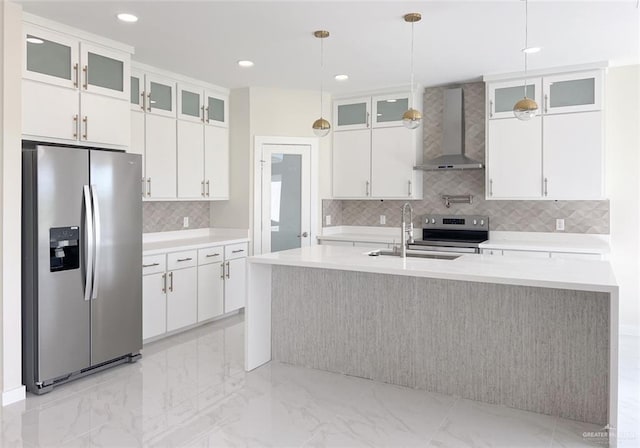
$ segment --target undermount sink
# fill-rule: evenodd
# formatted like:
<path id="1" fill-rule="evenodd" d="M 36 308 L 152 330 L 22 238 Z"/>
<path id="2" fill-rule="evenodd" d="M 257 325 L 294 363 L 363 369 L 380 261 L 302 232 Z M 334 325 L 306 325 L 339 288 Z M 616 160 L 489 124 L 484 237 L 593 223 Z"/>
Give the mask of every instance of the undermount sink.
<path id="1" fill-rule="evenodd" d="M 410 258 L 440 259 L 441 260 L 453 260 L 458 258 L 462 255 L 453 255 L 437 254 L 426 252 L 407 252 L 406 256 Z M 369 256 L 391 256 L 400 257 L 401 255 L 399 251 L 387 250 L 375 250 L 368 253 Z"/>

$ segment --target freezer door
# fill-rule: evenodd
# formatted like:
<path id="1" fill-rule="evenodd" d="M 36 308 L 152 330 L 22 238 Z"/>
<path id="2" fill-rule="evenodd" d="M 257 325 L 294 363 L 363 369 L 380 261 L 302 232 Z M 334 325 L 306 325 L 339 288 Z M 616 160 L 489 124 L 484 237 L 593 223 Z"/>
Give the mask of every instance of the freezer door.
<path id="1" fill-rule="evenodd" d="M 91 306 L 91 362 L 92 366 L 132 353 L 138 353 L 142 346 L 142 206 L 140 192 L 141 155 L 92 150 L 89 155 L 91 193 L 92 191 L 96 236 L 95 265 Z"/>
<path id="2" fill-rule="evenodd" d="M 86 248 L 83 186 L 88 184 L 88 151 L 66 148 L 38 147 L 34 167 L 37 167 L 37 204 L 30 205 L 37 208 L 37 318 L 33 330 L 37 330 L 37 356 L 36 382 L 50 380 L 88 367 L 90 362 L 90 302 L 84 300 L 86 255 Z M 66 263 L 73 256 L 72 247 L 74 237 L 79 237 L 79 263 Z M 62 233 L 70 231 L 68 238 Z M 56 240 L 61 244 L 54 244 Z"/>

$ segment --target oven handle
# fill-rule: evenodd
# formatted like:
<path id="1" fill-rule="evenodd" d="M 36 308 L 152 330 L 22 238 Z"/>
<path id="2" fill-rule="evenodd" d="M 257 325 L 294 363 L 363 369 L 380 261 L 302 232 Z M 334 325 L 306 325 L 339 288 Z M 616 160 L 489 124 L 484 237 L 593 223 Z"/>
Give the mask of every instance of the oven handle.
<path id="1" fill-rule="evenodd" d="M 418 245 L 412 245 L 410 244 L 408 248 L 411 250 L 419 251 L 438 252 L 468 253 L 480 253 L 480 247 L 464 247 L 442 246 Z"/>

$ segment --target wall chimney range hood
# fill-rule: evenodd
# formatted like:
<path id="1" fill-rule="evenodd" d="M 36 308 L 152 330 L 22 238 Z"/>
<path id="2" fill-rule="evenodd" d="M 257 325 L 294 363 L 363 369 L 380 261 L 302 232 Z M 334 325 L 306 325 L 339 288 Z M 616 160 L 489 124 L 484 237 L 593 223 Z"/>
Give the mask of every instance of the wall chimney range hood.
<path id="1" fill-rule="evenodd" d="M 429 160 L 422 164 L 414 167 L 414 169 L 427 171 L 450 170 L 483 169 L 482 163 L 466 157 L 464 149 L 465 141 L 465 131 L 463 97 L 463 92 L 462 88 L 452 88 L 444 91 L 443 133 L 442 146 L 442 155 Z"/>

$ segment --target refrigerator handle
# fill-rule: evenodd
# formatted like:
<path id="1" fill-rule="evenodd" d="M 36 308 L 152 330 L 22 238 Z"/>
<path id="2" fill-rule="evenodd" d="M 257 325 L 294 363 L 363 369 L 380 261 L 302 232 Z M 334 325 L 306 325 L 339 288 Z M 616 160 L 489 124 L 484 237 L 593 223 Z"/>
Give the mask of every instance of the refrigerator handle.
<path id="1" fill-rule="evenodd" d="M 93 272 L 94 241 L 93 210 L 89 185 L 83 185 L 83 196 L 85 207 L 85 219 L 86 241 L 87 248 L 86 252 L 85 275 L 85 281 L 84 300 L 87 301 L 91 299 Z"/>
<path id="2" fill-rule="evenodd" d="M 100 212 L 99 203 L 96 189 L 96 185 L 91 185 L 91 190 L 93 206 L 94 231 L 95 239 L 95 260 L 93 268 L 94 272 L 93 277 L 92 299 L 97 299 L 99 290 L 99 269 L 101 246 L 101 235 Z"/>

